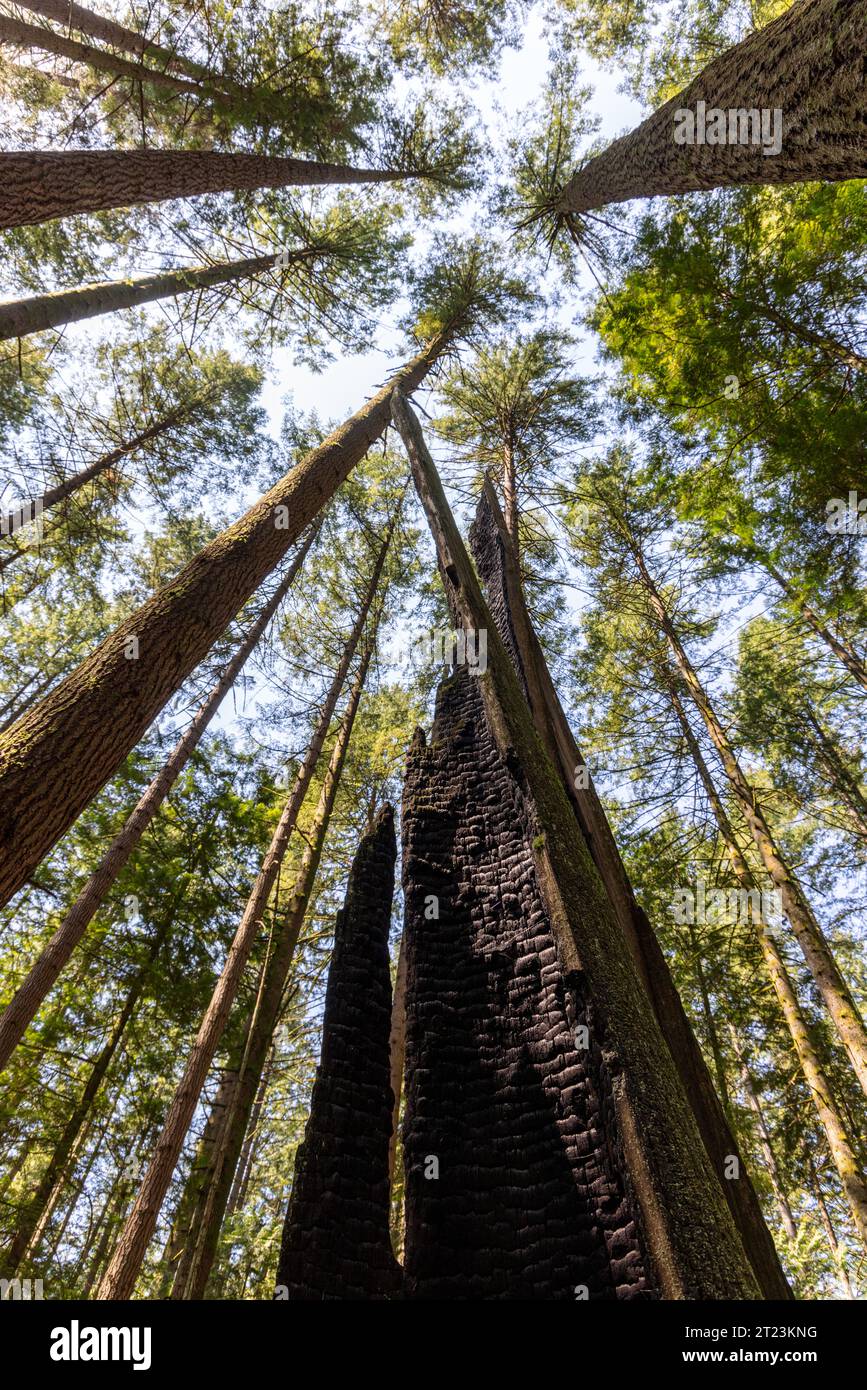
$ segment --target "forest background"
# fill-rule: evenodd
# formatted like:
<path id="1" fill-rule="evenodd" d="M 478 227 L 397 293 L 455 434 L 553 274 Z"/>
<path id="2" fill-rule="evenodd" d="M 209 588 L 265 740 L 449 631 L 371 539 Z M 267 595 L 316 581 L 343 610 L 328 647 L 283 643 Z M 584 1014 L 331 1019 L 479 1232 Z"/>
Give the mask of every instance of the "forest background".
<path id="1" fill-rule="evenodd" d="M 518 543 L 529 608 L 640 900 L 659 934 L 796 1292 L 802 1298 L 861 1297 L 865 1285 L 864 1096 L 830 1010 L 775 894 L 702 700 L 735 751 L 810 912 L 863 1012 L 866 972 L 867 792 L 862 764 L 866 688 L 862 514 L 852 509 L 867 490 L 864 434 L 867 208 L 863 180 L 721 190 L 639 200 L 587 216 L 576 235 L 540 215 L 564 172 L 632 126 L 720 52 L 788 8 L 693 1 L 563 0 L 529 7 L 411 0 L 380 4 L 102 4 L 99 13 L 149 39 L 136 58 L 192 91 L 98 65 L 48 35 L 71 33 L 36 7 L 1 6 L 3 148 L 244 150 L 397 171 L 402 178 L 205 196 L 81 214 L 2 232 L 2 295 L 17 302 L 90 286 L 87 316 L 43 331 L 37 317 L 1 344 L 0 501 L 3 511 L 75 479 L 95 465 L 44 517 L 39 537 L 0 539 L 0 732 L 8 730 L 132 612 L 285 473 L 297 458 L 357 409 L 424 338 L 440 300 L 470 265 L 486 308 L 415 395 L 450 499 L 465 535 L 487 469 Z M 17 1251 L 16 1272 L 43 1279 L 49 1297 L 91 1296 L 112 1259 L 216 978 L 360 612 L 371 664 L 354 723 L 334 709 L 258 942 L 163 1203 L 135 1290 L 143 1297 L 185 1294 L 176 1253 L 213 1176 L 202 1156 L 243 1050 L 244 1028 L 267 959 L 268 924 L 288 909 L 316 847 L 309 896 L 209 1259 L 207 1295 L 269 1298 L 295 1153 L 306 1122 L 334 920 L 357 839 L 384 800 L 400 805 L 403 759 L 415 725 L 429 726 L 439 671 L 429 661 L 405 658 L 422 636 L 448 625 L 427 528 L 395 433 L 376 444 L 327 509 L 298 576 L 128 862 L 115 877 L 69 966 L 47 994 L 7 1070 L 1 1105 L 0 1240 Z M 286 571 L 257 593 L 92 802 L 0 914 L 4 1004 L 22 981 Z M 111 311 L 108 284 L 170 273 L 177 277 L 145 306 Z M 743 893 L 765 891 L 788 1011 Z M 352 727 L 331 811 L 322 817 L 328 755 Z M 209 286 L 200 270 L 260 258 Z M 42 29 L 12 43 L 2 16 Z M 394 963 L 402 930 L 399 893 L 394 912 Z M 401 1241 L 399 1173 L 393 1239 Z"/>

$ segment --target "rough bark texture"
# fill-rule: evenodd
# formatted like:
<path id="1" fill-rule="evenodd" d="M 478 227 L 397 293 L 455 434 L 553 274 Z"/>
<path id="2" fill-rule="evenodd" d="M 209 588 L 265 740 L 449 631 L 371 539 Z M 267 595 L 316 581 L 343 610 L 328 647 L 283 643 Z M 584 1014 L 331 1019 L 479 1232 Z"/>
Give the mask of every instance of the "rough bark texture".
<path id="1" fill-rule="evenodd" d="M 0 341 L 23 336 L 166 298 L 236 282 L 276 268 L 281 252 L 270 252 L 226 263 L 181 269 L 127 280 L 95 283 L 68 290 L 53 291 L 0 304 Z M 286 264 L 311 260 L 316 253 L 308 249 L 289 254 Z"/>
<path id="2" fill-rule="evenodd" d="M 394 386 L 415 390 L 453 336 L 445 331 L 411 360 L 357 413 L 327 437 L 230 528 L 224 531 L 97 648 L 76 670 L 0 738 L 0 902 L 5 902 L 27 881 L 36 865 L 118 768 L 166 702 L 205 655 L 235 615 L 386 427 Z M 129 641 L 137 638 L 138 659 L 130 658 Z"/>
<path id="3" fill-rule="evenodd" d="M 723 1175 L 729 1157 L 740 1152 L 650 920 L 637 902 L 606 815 L 561 706 L 524 599 L 516 558 L 494 489 L 487 479 L 469 538 L 496 625 L 513 662 L 536 727 L 555 768 L 559 770 L 586 843 L 641 976 L 672 1059 L 678 1071 L 714 1171 Z M 790 1299 L 792 1295 L 753 1186 L 741 1160 L 739 1181 L 722 1181 L 721 1187 L 765 1298 Z"/>
<path id="4" fill-rule="evenodd" d="M 304 1139 L 296 1155 L 293 1188 L 285 1222 L 277 1278 L 281 1299 L 314 1301 L 333 1299 L 385 1299 L 399 1296 L 402 1275 L 392 1253 L 389 1230 L 388 1158 L 393 1104 L 389 1059 L 391 996 L 388 943 L 396 851 L 392 809 L 386 805 L 360 844 L 351 869 L 344 906 L 338 914 L 324 1009 L 322 1049 Z"/>
<path id="5" fill-rule="evenodd" d="M 863 99 L 867 72 L 867 0 L 799 0 L 782 16 L 717 57 L 684 89 L 634 129 L 578 170 L 563 189 L 559 202 L 560 211 L 578 214 L 629 199 L 735 185 L 844 180 L 867 175 L 867 108 Z M 704 101 L 708 109 L 781 109 L 783 133 L 781 153 L 765 156 L 759 144 L 676 144 L 674 114 L 680 109 L 696 110 L 697 101 Z"/>
<path id="6" fill-rule="evenodd" d="M 574 1299 L 576 1286 L 585 1285 L 591 1299 L 652 1295 L 614 1113 L 611 1079 L 580 976 L 564 980 L 535 874 L 531 825 L 523 797 L 495 745 L 484 715 L 478 682 L 464 666 L 442 684 L 429 748 L 419 732 L 411 748 L 403 813 L 407 962 L 407 1085 L 404 1156 L 407 1190 L 406 1271 L 410 1295 L 417 1298 Z M 589 1028 L 589 1047 L 574 1045 L 578 1025 Z M 438 1162 L 438 1177 L 429 1176 L 431 1160 Z"/>
<path id="7" fill-rule="evenodd" d="M 396 171 L 367 169 L 285 157 L 219 152 L 155 150 L 102 151 L 18 152 L 0 155 L 0 229 L 31 224 L 76 213 L 93 212 L 203 194 L 276 187 L 393 181 L 408 176 Z"/>
<path id="8" fill-rule="evenodd" d="M 168 50 L 138 33 L 69 0 L 15 0 L 19 7 L 32 11 L 63 25 L 106 43 L 116 49 L 162 60 L 168 69 L 174 66 L 186 68 L 198 76 L 206 77 L 211 76 L 208 69 Z"/>
<path id="9" fill-rule="evenodd" d="M 488 670 L 478 678 L 486 717 L 498 749 L 521 786 L 535 832 L 532 843 L 537 880 L 554 935 L 558 959 L 567 976 L 583 971 L 613 1082 L 618 1125 L 660 1289 L 667 1298 L 756 1298 L 762 1296 L 696 1126 L 696 1122 L 642 982 L 560 781 L 536 730 L 511 662 L 484 599 L 417 420 L 399 392 L 394 395 L 391 409 L 410 456 L 413 478 L 435 540 L 443 583 L 461 627 L 488 633 Z"/>
<path id="10" fill-rule="evenodd" d="M 231 101 L 225 94 L 199 86 L 196 82 L 130 61 L 91 44 L 72 39 L 45 26 L 33 25 L 7 15 L 0 15 L 0 42 L 26 49 L 36 49 L 83 64 L 99 72 L 106 72 L 117 78 L 127 77 L 137 82 L 163 89 L 176 94 L 192 96 L 217 107 L 232 110 Z"/>

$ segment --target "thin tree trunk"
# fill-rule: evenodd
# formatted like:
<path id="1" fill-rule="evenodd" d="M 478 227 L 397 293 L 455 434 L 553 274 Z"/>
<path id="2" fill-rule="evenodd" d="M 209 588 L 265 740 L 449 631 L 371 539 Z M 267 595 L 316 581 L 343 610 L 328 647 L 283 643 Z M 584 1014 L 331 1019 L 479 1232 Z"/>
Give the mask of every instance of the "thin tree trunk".
<path id="1" fill-rule="evenodd" d="M 766 556 L 757 554 L 758 561 L 801 615 L 814 633 L 823 641 L 860 685 L 867 691 L 867 664 L 849 643 L 843 641 L 837 637 L 793 585 Z"/>
<path id="2" fill-rule="evenodd" d="M 260 1134 L 259 1125 L 275 1059 L 275 1047 L 273 1041 L 265 1064 L 250 1116 L 250 1122 L 247 1129 L 232 1187 L 226 1206 L 226 1218 L 230 1217 L 236 1210 L 244 1205 L 249 1182 L 255 1160 Z"/>
<path id="3" fill-rule="evenodd" d="M 215 1098 L 191 1165 L 175 1215 L 168 1248 L 165 1255 L 166 1276 L 172 1276 L 171 1298 L 178 1298 L 186 1280 L 190 1264 L 195 1232 L 199 1224 L 209 1184 L 212 1178 L 220 1140 L 228 1117 L 231 1100 L 238 1083 L 238 1066 L 223 1067 Z"/>
<path id="4" fill-rule="evenodd" d="M 739 1149 L 652 924 L 636 899 L 606 814 L 561 705 L 525 603 L 518 565 L 491 480 L 485 477 L 483 491 L 501 547 L 504 592 L 520 666 L 525 679 L 533 722 L 555 769 L 559 771 L 582 834 L 600 876 L 674 1062 L 715 1173 L 723 1173 L 729 1157 Z M 722 1189 L 765 1298 L 784 1299 L 792 1297 L 752 1183 L 745 1172 L 738 1182 L 725 1181 Z"/>
<path id="5" fill-rule="evenodd" d="M 619 523 L 633 557 L 651 609 L 670 647 L 685 688 L 700 714 L 716 749 L 767 872 L 781 896 L 785 913 L 863 1089 L 867 1094 L 867 1031 L 822 930 L 796 878 L 779 850 L 755 790 L 746 777 L 713 706 L 688 657 L 663 600 L 648 570 L 643 553 L 626 522 L 621 519 Z"/>
<path id="6" fill-rule="evenodd" d="M 821 1183 L 815 1168 L 812 1158 L 810 1158 L 811 1184 L 820 1213 L 821 1219 L 838 1272 L 840 1279 L 849 1299 L 854 1299 L 858 1296 L 850 1281 L 844 1258 L 822 1190 Z"/>
<path id="7" fill-rule="evenodd" d="M 151 782 L 36 962 L 0 1017 L 0 1069 L 6 1066 L 12 1053 L 102 904 L 189 760 L 218 709 L 300 571 L 315 535 L 313 530 L 294 559 L 287 574 L 224 669 L 221 677 L 160 770 Z"/>
<path id="8" fill-rule="evenodd" d="M 867 840 L 867 801 L 857 780 L 845 763 L 835 740 L 827 731 L 810 707 L 805 705 L 802 710 L 802 719 L 808 730 L 807 736 L 825 770 L 831 787 L 850 812 L 855 824 L 855 834 Z"/>
<path id="9" fill-rule="evenodd" d="M 187 1061 L 147 1173 L 121 1239 L 96 1295 L 102 1299 L 125 1299 L 131 1295 L 207 1075 L 220 1042 L 250 951 L 262 926 L 267 904 L 330 723 L 331 713 L 327 723 L 321 718 L 241 919 L 225 963 Z M 336 689 L 342 687 L 352 653 L 357 645 L 382 569 L 391 535 L 391 527 L 372 574 L 367 594 L 338 668 L 340 687 L 333 681 L 325 713 Z M 330 790 L 332 803 L 361 689 L 357 679 L 322 791 Z M 369 648 L 361 668 L 365 675 L 370 655 Z M 245 1078 L 243 1074 L 236 1094 L 240 1097 Z M 339 760 L 335 773 L 335 759 L 339 749 Z"/>
<path id="10" fill-rule="evenodd" d="M 405 943 L 402 935 L 399 949 L 392 1008 L 392 1018 L 389 1045 L 390 1055 L 391 1085 L 393 1096 L 393 1115 L 392 1132 L 389 1149 L 388 1174 L 390 1187 L 394 1179 L 399 1133 L 399 1122 L 406 1042 L 406 1001 L 407 965 Z"/>
<path id="11" fill-rule="evenodd" d="M 386 428 L 394 387 L 411 391 L 419 385 L 461 326 L 457 319 L 394 375 L 370 401 L 297 464 L 236 523 L 220 534 L 95 650 L 79 667 L 0 738 L 0 907 L 30 878 L 36 866 L 120 765 L 167 701 L 207 653 L 228 624 Z"/>
<path id="12" fill-rule="evenodd" d="M 31 508 L 35 505 L 42 514 L 74 494 L 112 468 L 120 461 L 190 416 L 204 401 L 206 397 L 199 397 L 187 403 L 174 407 L 158 420 L 131 438 L 97 459 L 85 468 L 30 501 Z M 11 531 L 18 518 L 16 513 L 10 513 L 6 519 L 7 533 Z M 18 556 L 14 555 L 0 562 L 0 572 Z"/>
<path id="13" fill-rule="evenodd" d="M 749 1108 L 755 1120 L 761 1152 L 784 1228 L 789 1239 L 794 1241 L 797 1235 L 797 1225 L 789 1203 L 760 1100 L 755 1088 L 746 1058 L 738 1037 L 737 1028 L 729 1024 L 729 1036 L 739 1064 L 741 1086 Z"/>
<path id="14" fill-rule="evenodd" d="M 243 1142 L 250 1123 L 251 1110 L 281 1011 L 286 983 L 315 882 L 354 721 L 372 655 L 377 619 L 373 633 L 367 642 L 332 753 L 302 859 L 289 902 L 272 947 L 249 1026 L 248 1039 L 239 1082 L 211 1186 L 184 1295 L 187 1300 L 203 1299 L 216 1253 L 220 1233 Z"/>
<path id="15" fill-rule="evenodd" d="M 867 1248 L 867 1186 L 832 1090 L 809 1032 L 806 1020 L 783 958 L 769 926 L 751 901 L 751 914 L 765 963 L 809 1091 L 861 1238 Z M 737 880 L 746 893 L 757 893 L 757 884 L 741 848 L 679 696 L 672 682 L 667 681 L 668 693 L 691 757 L 708 798 Z"/>
<path id="16" fill-rule="evenodd" d="M 253 277 L 263 272 L 275 269 L 279 260 L 282 266 L 312 261 L 317 253 L 313 248 L 292 252 L 282 261 L 283 252 L 271 252 L 230 262 L 174 270 L 126 280 L 101 282 L 0 303 L 0 341 L 21 337 L 124 309 Z"/>
<path id="17" fill-rule="evenodd" d="M 73 1149 L 80 1137 L 104 1078 L 135 1010 L 152 968 L 169 933 L 180 894 L 175 896 L 154 937 L 145 960 L 137 972 L 108 1038 L 91 1068 L 90 1075 L 79 1099 L 72 1111 L 31 1201 L 27 1206 L 13 1238 L 6 1261 L 10 1273 L 14 1273 L 21 1261 L 32 1256 L 47 1223 L 53 1196 L 62 1190 Z"/>
<path id="18" fill-rule="evenodd" d="M 518 502 L 513 449 L 510 443 L 506 443 L 504 454 L 502 478 L 503 494 L 503 509 L 505 524 L 513 545 L 515 561 L 520 566 L 519 521 Z"/>
<path id="19" fill-rule="evenodd" d="M 122 51 L 165 62 L 167 68 L 175 67 L 187 70 L 195 77 L 209 78 L 213 76 L 208 68 L 169 50 L 116 22 L 68 0 L 14 0 L 17 5 Z"/>
<path id="20" fill-rule="evenodd" d="M 566 793 L 535 730 L 517 676 L 481 591 L 417 421 L 400 394 L 393 398 L 394 420 L 408 450 L 416 486 L 436 543 L 441 574 L 457 618 L 468 631 L 487 631 L 488 668 L 480 683 L 487 718 L 501 755 L 520 770 L 540 833 L 533 840 L 538 879 L 566 978 L 583 978 L 597 1017 L 604 1021 L 605 1038 L 618 1078 L 615 1101 L 618 1130 L 663 1297 L 676 1299 L 761 1298 L 761 1293 L 722 1190 L 723 1176 L 713 1172 L 697 1124 L 635 964 L 581 834 Z"/>
<path id="21" fill-rule="evenodd" d="M 702 1003 L 702 1008 L 708 1040 L 713 1060 L 720 1100 L 727 1116 L 731 1119 L 732 1111 L 723 1053 L 712 1010 L 708 987 L 699 945 L 696 940 L 695 933 L 690 930 L 691 946 Z"/>
<path id="22" fill-rule="evenodd" d="M 839 360 L 845 365 L 862 372 L 867 371 L 867 358 L 830 335 L 819 333 L 762 301 L 745 301 L 746 307 L 758 316 L 763 317 L 787 334 Z"/>
<path id="23" fill-rule="evenodd" d="M 286 157 L 224 152 L 149 149 L 145 150 L 49 151 L 0 154 L 0 229 L 33 224 L 59 217 L 214 193 L 284 187 L 391 182 L 414 176 L 397 170 L 373 169 Z"/>
<path id="24" fill-rule="evenodd" d="M 777 19 L 716 58 L 681 92 L 573 174 L 559 196 L 557 211 L 579 215 L 611 203 L 668 194 L 739 185 L 843 180 L 867 176 L 867 143 L 862 116 L 864 34 L 867 29 L 866 0 L 798 0 Z M 699 101 L 708 109 L 781 112 L 782 142 L 779 153 L 765 155 L 760 143 L 675 143 L 675 112 L 689 110 L 696 116 Z"/>
<path id="25" fill-rule="evenodd" d="M 228 95 L 182 77 L 178 77 L 160 69 L 148 67 L 140 62 L 132 62 L 91 44 L 72 39 L 44 26 L 33 25 L 7 15 L 0 15 L 0 44 L 6 44 L 29 50 L 35 49 L 82 64 L 98 72 L 106 73 L 115 78 L 126 78 L 179 95 L 194 97 L 219 109 L 230 111 L 235 110 L 235 103 Z"/>

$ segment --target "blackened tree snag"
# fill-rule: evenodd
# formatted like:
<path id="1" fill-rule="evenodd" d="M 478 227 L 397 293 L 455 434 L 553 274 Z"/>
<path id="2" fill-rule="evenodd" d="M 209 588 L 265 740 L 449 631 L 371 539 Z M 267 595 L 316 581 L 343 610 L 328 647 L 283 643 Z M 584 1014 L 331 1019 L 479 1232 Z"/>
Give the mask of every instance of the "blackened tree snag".
<path id="1" fill-rule="evenodd" d="M 280 1299 L 315 1301 L 326 1299 L 386 1299 L 400 1296 L 401 1272 L 392 1254 L 389 1230 L 389 1149 L 393 1109 L 389 1056 L 391 997 L 388 943 L 396 853 L 392 808 L 384 805 L 371 829 L 362 838 L 352 866 L 344 905 L 336 917 L 334 945 L 325 1000 L 322 1049 L 304 1140 L 296 1155 L 294 1183 L 285 1223 L 277 1280 Z"/>
<path id="2" fill-rule="evenodd" d="M 449 1299 L 574 1299 L 579 1296 L 608 1299 L 653 1296 L 616 1121 L 612 1082 L 581 972 L 564 979 L 535 871 L 530 807 L 497 747 L 485 717 L 478 680 L 463 666 L 441 685 L 430 747 L 419 730 L 410 752 L 403 813 L 407 959 L 407 1092 L 403 1150 L 407 1189 L 406 1274 L 411 1297 Z"/>
<path id="3" fill-rule="evenodd" d="M 443 582 L 461 627 L 487 631 L 488 670 L 478 678 L 486 716 L 498 748 L 526 795 L 534 831 L 532 846 L 541 894 L 551 923 L 561 968 L 568 975 L 585 971 L 599 1035 L 611 1060 L 617 1120 L 631 1179 L 640 1205 L 643 1229 L 663 1297 L 678 1299 L 756 1299 L 762 1296 L 720 1187 L 720 1175 L 714 1174 L 679 1076 L 664 1041 L 648 995 L 576 822 L 567 795 L 535 728 L 513 666 L 484 599 L 415 416 L 398 392 L 391 400 L 392 414 L 408 449 L 415 483 L 435 540 Z"/>
<path id="4" fill-rule="evenodd" d="M 757 1279 L 766 1298 L 790 1299 L 792 1295 L 752 1183 L 740 1158 L 736 1142 L 650 920 L 636 900 L 602 804 L 561 705 L 525 603 L 516 556 L 494 487 L 486 478 L 469 539 L 494 620 L 515 667 L 536 728 L 554 767 L 560 772 L 585 841 L 641 975 L 670 1054 L 678 1070 L 714 1171 L 721 1176 L 731 1155 L 739 1157 L 741 1178 L 720 1183 Z"/>

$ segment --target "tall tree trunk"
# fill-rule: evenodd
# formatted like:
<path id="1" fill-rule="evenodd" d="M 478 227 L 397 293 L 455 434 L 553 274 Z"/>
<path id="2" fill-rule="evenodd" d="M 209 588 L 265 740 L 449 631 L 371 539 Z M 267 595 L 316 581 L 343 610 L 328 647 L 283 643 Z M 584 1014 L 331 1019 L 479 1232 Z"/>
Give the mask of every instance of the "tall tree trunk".
<path id="1" fill-rule="evenodd" d="M 177 1088 L 150 1165 L 124 1231 L 96 1295 L 102 1299 L 130 1298 L 209 1069 L 222 1037 L 240 980 L 255 940 L 260 931 L 271 892 L 318 758 L 317 742 L 321 750 L 328 726 L 321 719 L 247 904 Z M 330 792 L 329 816 L 371 652 L 369 646 L 347 708 L 325 780 L 323 796 Z M 357 644 L 391 539 L 391 528 L 373 571 L 372 582 L 338 669 L 343 684 L 351 655 L 350 643 Z M 268 997 L 268 971 L 258 1000 L 262 1010 Z M 299 901 L 297 886 L 289 916 L 294 921 L 293 910 Z M 236 1094 L 240 1099 L 246 1076 L 243 1072 Z M 280 941 L 272 960 L 281 958 Z M 308 845 L 302 865 L 306 863 L 311 852 Z M 247 1108 L 241 1140 L 249 1117 Z M 306 897 L 301 904 L 303 919 Z"/>
<path id="2" fill-rule="evenodd" d="M 274 1043 L 272 1041 L 251 1112 L 250 1119 L 226 1207 L 226 1218 L 231 1217 L 234 1211 L 243 1206 L 256 1155 L 260 1134 L 259 1125 L 276 1055 Z"/>
<path id="3" fill-rule="evenodd" d="M 402 935 L 399 949 L 392 1008 L 392 1020 L 389 1044 L 391 1072 L 391 1085 L 393 1096 L 393 1119 L 389 1155 L 388 1175 L 390 1186 L 394 1179 L 399 1133 L 399 1122 L 406 1042 L 406 1001 L 407 967 L 405 942 Z"/>
<path id="4" fill-rule="evenodd" d="M 160 770 L 152 780 L 122 828 L 114 838 L 96 868 L 25 979 L 0 1017 L 0 1070 L 7 1065 L 10 1056 L 102 904 L 192 755 L 225 696 L 231 688 L 298 574 L 316 534 L 314 529 L 299 550 L 283 580 L 224 669 L 221 677 Z"/>
<path id="5" fill-rule="evenodd" d="M 271 252 L 226 263 L 179 269 L 127 280 L 101 282 L 0 303 L 0 341 L 23 336 L 166 298 L 236 282 L 276 268 L 279 260 L 282 266 L 312 261 L 318 253 L 312 247 L 289 253 L 284 260 L 281 252 Z"/>
<path id="6" fill-rule="evenodd" d="M 830 786 L 850 812 L 854 823 L 854 833 L 867 841 L 867 801 L 857 779 L 846 765 L 835 739 L 827 730 L 809 706 L 805 705 L 801 711 L 802 722 L 806 727 L 808 740 L 815 750 L 819 761 L 824 767 Z"/>
<path id="7" fill-rule="evenodd" d="M 314 820 L 286 913 L 267 961 L 247 1027 L 239 1082 L 221 1142 L 182 1298 L 190 1300 L 203 1299 L 216 1254 L 219 1237 L 231 1192 L 238 1178 L 240 1153 L 251 1125 L 251 1114 L 281 1010 L 287 978 L 315 880 L 354 720 L 373 649 L 382 606 L 379 602 L 373 618 L 373 627 L 365 648 L 314 815 Z M 398 513 L 389 524 L 350 642 L 354 651 L 372 607 Z"/>
<path id="8" fill-rule="evenodd" d="M 394 395 L 393 412 L 413 467 L 413 476 L 435 540 L 443 582 L 459 621 L 469 631 L 487 630 L 488 668 L 480 683 L 487 719 L 501 755 L 520 771 L 540 834 L 533 839 L 537 875 L 566 978 L 582 978 L 618 1076 L 615 1110 L 618 1129 L 663 1298 L 761 1298 L 760 1290 L 721 1188 L 724 1177 L 713 1172 L 692 1111 L 632 957 L 581 833 L 561 782 L 535 730 L 516 673 L 480 589 L 419 426 L 402 396 Z"/>
<path id="9" fill-rule="evenodd" d="M 847 366 L 862 372 L 867 371 L 867 357 L 832 336 L 818 332 L 792 318 L 764 301 L 746 301 L 746 307 L 758 316 L 764 318 L 788 335 L 837 359 Z"/>
<path id="10" fill-rule="evenodd" d="M 724 1058 L 720 1040 L 714 1018 L 700 946 L 692 929 L 690 929 L 691 947 L 702 1004 L 702 1009 L 708 1041 L 714 1065 L 719 1095 L 724 1111 L 731 1121 L 732 1111 Z"/>
<path id="11" fill-rule="evenodd" d="M 97 479 L 123 459 L 179 423 L 189 418 L 206 398 L 201 396 L 174 407 L 152 424 L 112 450 L 102 455 L 85 468 L 30 501 L 31 509 L 33 505 L 43 514 L 59 503 L 74 495 L 89 483 Z M 9 513 L 6 519 L 6 530 L 10 533 L 17 519 L 16 513 Z M 0 560 L 1 573 L 19 554 Z"/>
<path id="12" fill-rule="evenodd" d="M 811 1185 L 819 1210 L 821 1219 L 842 1285 L 849 1299 L 856 1299 L 858 1295 L 851 1283 L 845 1261 L 824 1196 L 820 1179 L 816 1171 L 812 1157 L 810 1157 Z"/>
<path id="13" fill-rule="evenodd" d="M 177 1298 L 186 1281 L 190 1263 L 194 1235 L 200 1220 L 209 1184 L 212 1178 L 220 1140 L 229 1112 L 231 1100 L 238 1083 L 237 1065 L 223 1068 L 215 1097 L 192 1162 L 174 1218 L 169 1243 L 164 1259 L 166 1282 L 171 1281 L 171 1297 Z"/>
<path id="14" fill-rule="evenodd" d="M 789 1239 L 796 1240 L 797 1226 L 786 1193 L 762 1107 L 736 1028 L 730 1024 L 729 1033 L 731 1044 L 738 1060 L 741 1086 L 749 1108 L 754 1118 L 758 1135 L 760 1148 L 783 1226 Z"/>
<path id="15" fill-rule="evenodd" d="M 190 1300 L 203 1299 L 216 1253 L 220 1230 L 255 1098 L 281 1010 L 286 983 L 315 882 L 339 782 L 375 640 L 376 618 L 373 633 L 367 642 L 332 753 L 304 853 L 285 914 L 276 934 L 250 1022 L 247 1045 L 231 1114 L 227 1124 L 198 1237 L 184 1297 Z"/>
<path id="16" fill-rule="evenodd" d="M 39 704 L 0 737 L 0 906 L 30 878 L 35 867 L 119 766 L 166 703 L 208 651 L 232 619 L 387 426 L 394 387 L 415 390 L 460 327 L 457 323 L 441 332 L 354 415 L 295 466 L 236 523 L 224 531 L 129 618 Z"/>
<path id="17" fill-rule="evenodd" d="M 145 66 L 142 62 L 132 62 L 91 44 L 72 39 L 44 26 L 33 25 L 7 15 L 0 15 L 0 44 L 6 44 L 29 50 L 35 49 L 82 64 L 98 72 L 106 73 L 115 78 L 125 78 L 176 94 L 194 97 L 217 108 L 231 112 L 235 108 L 232 99 L 224 93 L 185 78 L 175 76 L 166 71 Z"/>
<path id="18" fill-rule="evenodd" d="M 851 645 L 836 636 L 797 589 L 767 557 L 757 553 L 755 557 L 800 614 L 811 629 L 829 648 L 859 684 L 867 691 L 867 664 Z"/>
<path id="19" fill-rule="evenodd" d="M 560 703 L 524 599 L 520 573 L 494 487 L 486 477 L 477 519 L 483 530 L 470 529 L 474 553 L 489 592 L 499 583 L 496 570 L 485 559 L 483 508 L 486 504 L 500 546 L 503 598 L 516 650 L 516 664 L 523 676 L 534 725 L 570 799 L 577 822 L 603 884 L 681 1080 L 714 1172 L 722 1174 L 729 1156 L 738 1154 L 738 1147 L 651 922 L 637 902 L 603 806 Z M 723 1191 L 765 1298 L 780 1299 L 792 1297 L 753 1186 L 742 1163 L 742 1180 L 723 1183 Z M 499 597 L 490 605 L 499 611 Z"/>
<path id="20" fill-rule="evenodd" d="M 21 1261 L 32 1257 L 47 1223 L 53 1196 L 61 1191 L 67 1176 L 70 1157 L 88 1119 L 94 1101 L 135 1010 L 154 964 L 170 931 L 178 901 L 185 891 L 185 886 L 181 893 L 175 894 L 153 938 L 145 960 L 136 973 L 109 1036 L 92 1065 L 90 1074 L 79 1099 L 73 1108 L 31 1202 L 27 1205 L 12 1240 L 6 1261 L 10 1274 L 16 1270 Z"/>
<path id="21" fill-rule="evenodd" d="M 507 443 L 504 450 L 503 470 L 502 474 L 503 506 L 505 525 L 511 539 L 516 563 L 520 566 L 519 522 L 517 488 L 514 459 L 514 453 L 511 443 Z"/>
<path id="22" fill-rule="evenodd" d="M 834 1095 L 814 1044 L 794 986 L 770 925 L 755 908 L 754 899 L 749 899 L 751 919 L 756 930 L 764 961 L 806 1083 L 861 1238 L 867 1248 L 867 1185 Z M 666 682 L 668 693 L 692 760 L 706 793 L 738 883 L 749 895 L 758 893 L 756 881 L 742 850 L 675 686 L 672 679 Z"/>
<path id="23" fill-rule="evenodd" d="M 414 177 L 397 170 L 370 169 L 296 158 L 227 152 L 148 149 L 144 150 L 50 151 L 0 154 L 0 229 L 33 224 L 59 217 L 206 194 L 268 188 L 387 182 Z"/>
<path id="24" fill-rule="evenodd" d="M 163 62 L 167 67 L 188 70 L 194 77 L 207 79 L 213 76 L 208 68 L 169 50 L 116 22 L 68 0 L 14 0 L 17 5 L 122 51 L 134 53 L 140 57 L 156 59 Z"/>
<path id="25" fill-rule="evenodd" d="M 767 872 L 781 896 L 784 910 L 831 1018 L 835 1025 L 863 1089 L 867 1095 L 867 1030 L 817 919 L 811 909 L 796 878 L 778 847 L 755 790 L 746 777 L 719 718 L 687 655 L 667 608 L 650 574 L 641 548 L 626 522 L 620 518 L 619 524 L 634 559 L 651 610 L 670 647 L 684 687 L 702 718 L 728 778 Z"/>
<path id="26" fill-rule="evenodd" d="M 867 176 L 867 143 L 862 116 L 864 32 L 867 28 L 867 0 L 798 0 L 778 18 L 717 57 L 685 88 L 634 129 L 576 171 L 560 193 L 557 211 L 579 215 L 611 203 L 668 194 L 739 185 L 843 180 Z M 781 111 L 782 144 L 779 153 L 765 155 L 760 143 L 675 143 L 675 112 L 689 110 L 695 115 L 700 101 L 710 110 Z"/>

